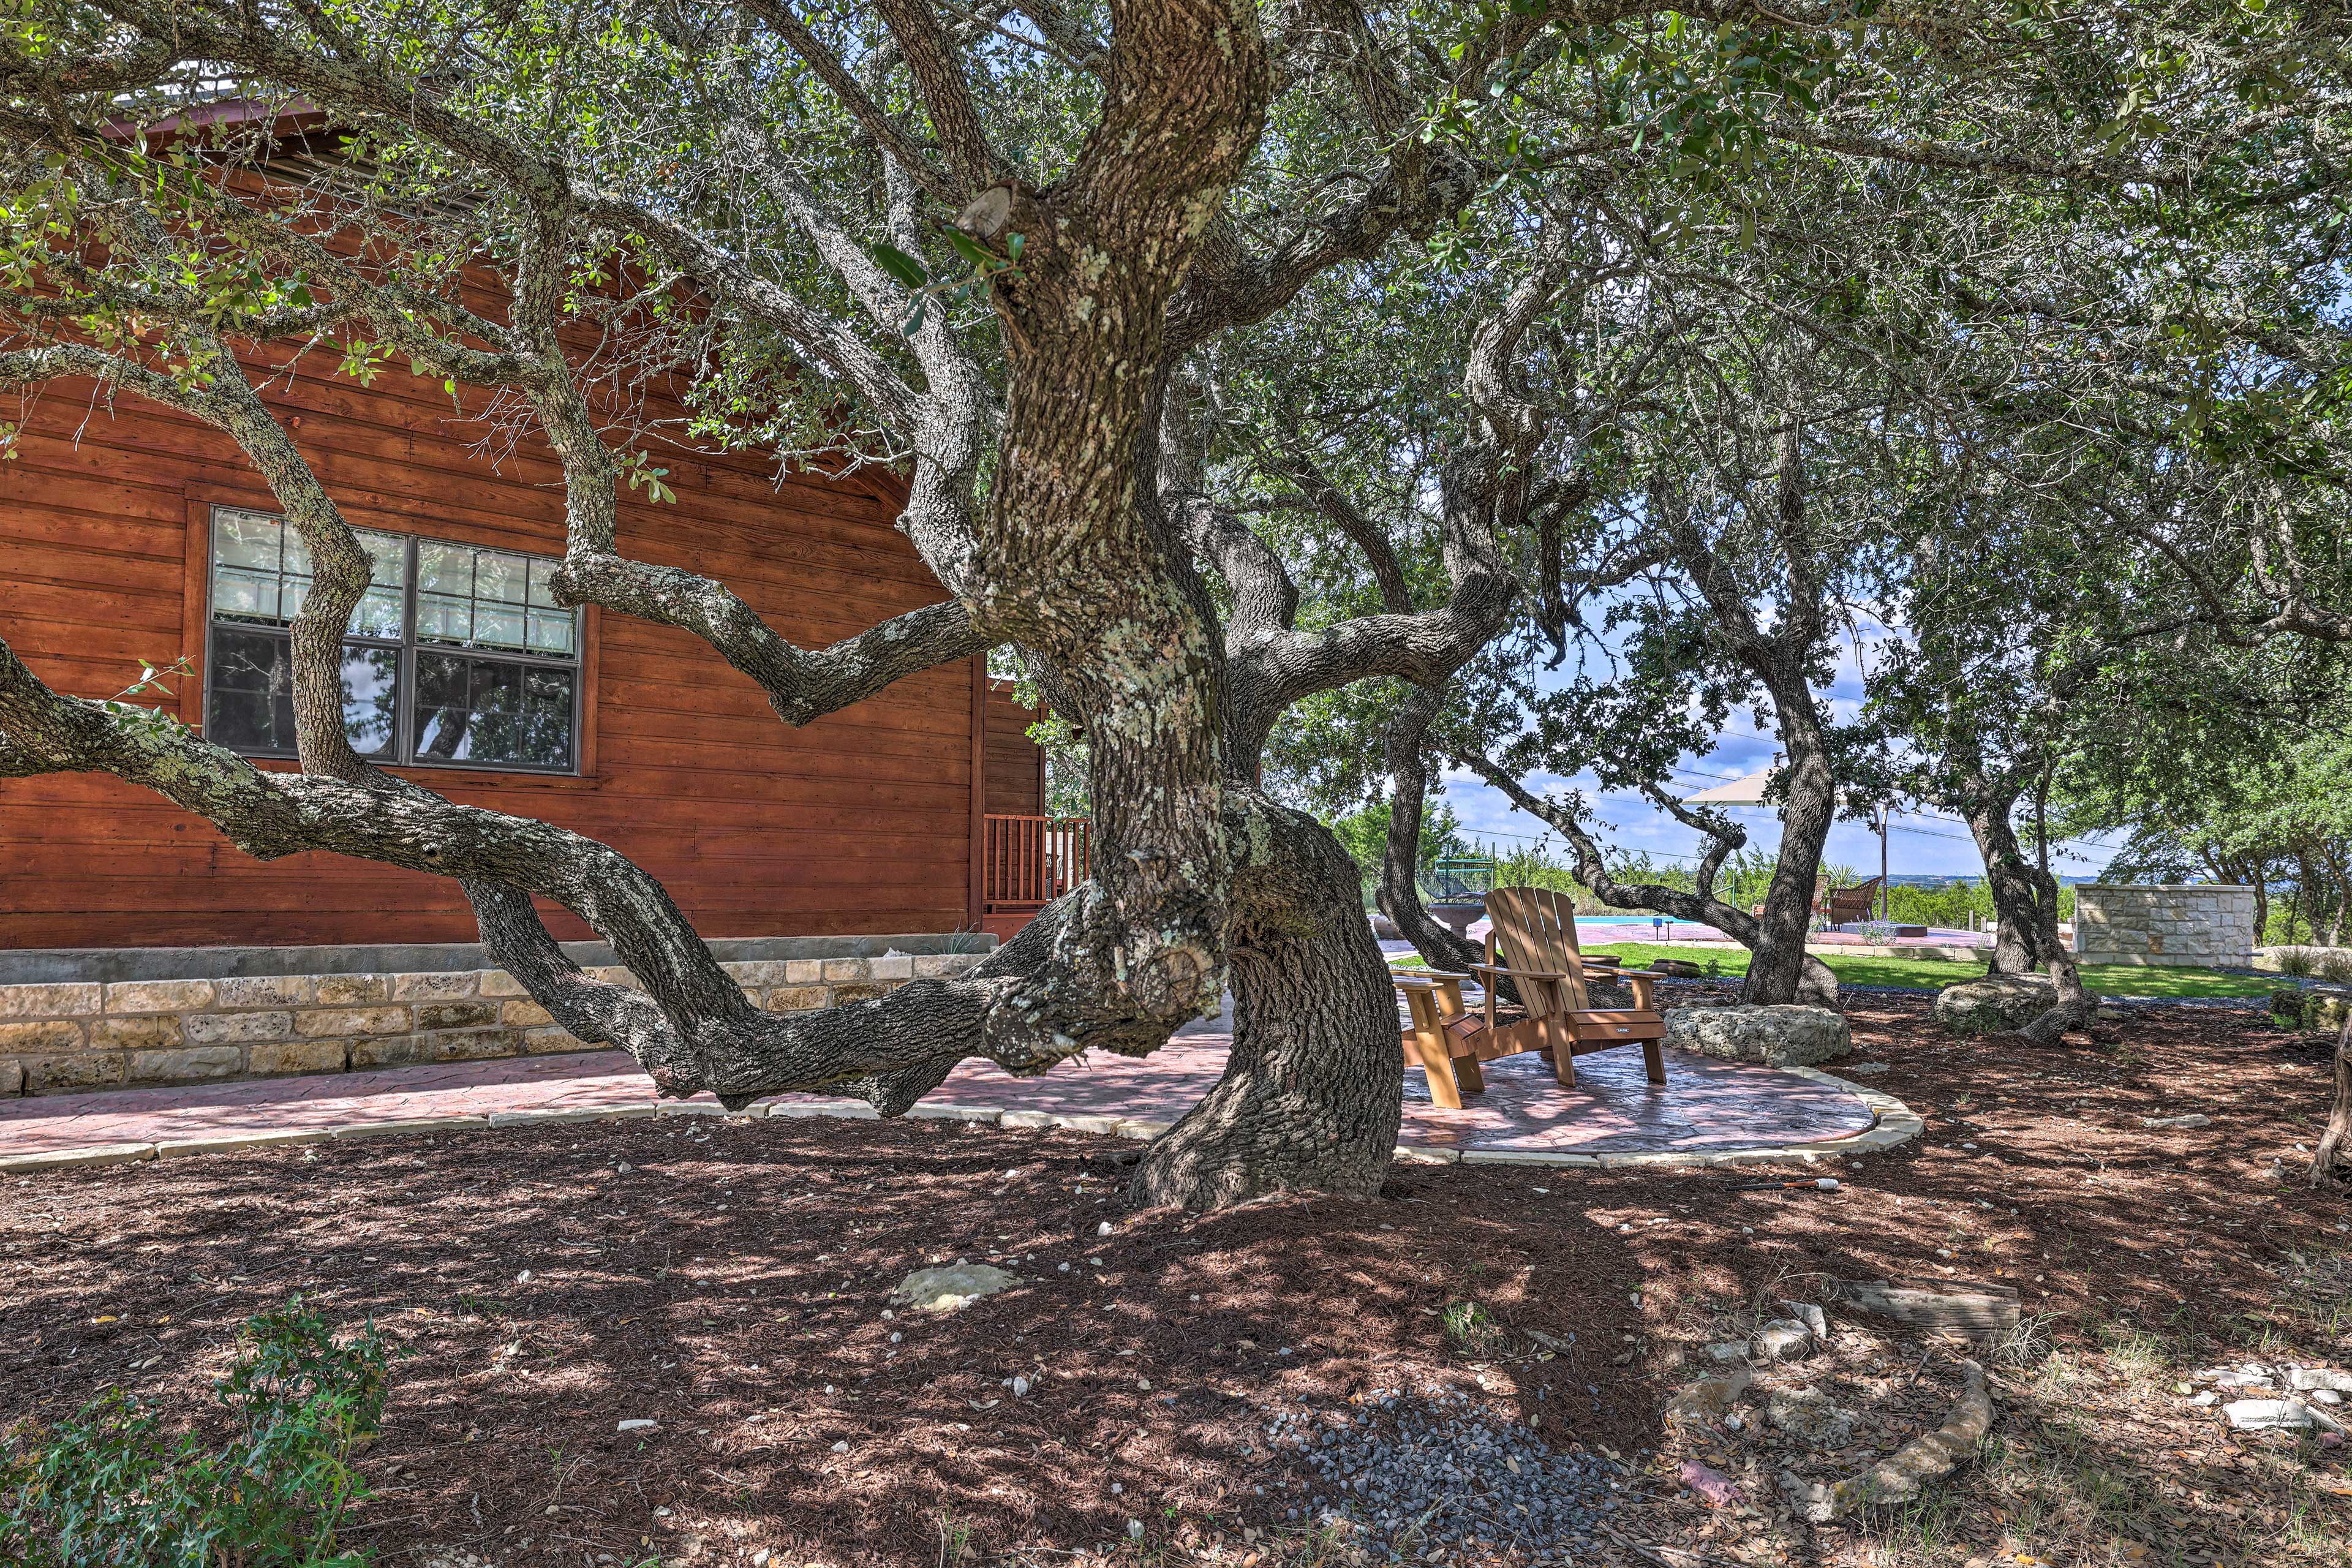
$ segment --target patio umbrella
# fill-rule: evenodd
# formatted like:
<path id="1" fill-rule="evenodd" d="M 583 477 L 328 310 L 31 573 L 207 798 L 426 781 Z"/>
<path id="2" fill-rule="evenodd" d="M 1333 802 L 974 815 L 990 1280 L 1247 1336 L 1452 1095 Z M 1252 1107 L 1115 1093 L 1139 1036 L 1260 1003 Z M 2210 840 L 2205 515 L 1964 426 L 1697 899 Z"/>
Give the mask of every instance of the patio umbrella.
<path id="1" fill-rule="evenodd" d="M 1768 768 L 1685 797 L 1685 804 L 1732 805 L 1759 805 L 1766 803 L 1766 789 L 1774 769 Z M 1874 810 L 1872 825 L 1881 840 L 1882 860 L 1879 899 L 1882 919 L 1887 907 L 1889 855 L 1888 847 L 1888 814 L 1883 807 Z"/>

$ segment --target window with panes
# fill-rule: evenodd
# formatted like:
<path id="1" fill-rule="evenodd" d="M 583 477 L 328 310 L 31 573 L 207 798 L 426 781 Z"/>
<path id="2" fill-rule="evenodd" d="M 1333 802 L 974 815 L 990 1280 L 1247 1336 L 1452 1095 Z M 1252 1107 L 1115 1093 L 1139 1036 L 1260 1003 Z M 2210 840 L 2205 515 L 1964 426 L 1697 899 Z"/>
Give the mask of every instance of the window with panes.
<path id="1" fill-rule="evenodd" d="M 553 559 L 437 540 L 357 529 L 373 563 L 373 582 L 346 630 L 342 667 L 344 721 L 355 751 L 382 763 L 546 772 L 573 772 L 578 752 L 581 614 L 553 599 Z M 310 559 L 298 533 L 276 516 L 220 507 L 212 514 L 205 734 L 215 742 L 257 756 L 292 756 L 295 751 L 289 627 L 312 584 Z"/>

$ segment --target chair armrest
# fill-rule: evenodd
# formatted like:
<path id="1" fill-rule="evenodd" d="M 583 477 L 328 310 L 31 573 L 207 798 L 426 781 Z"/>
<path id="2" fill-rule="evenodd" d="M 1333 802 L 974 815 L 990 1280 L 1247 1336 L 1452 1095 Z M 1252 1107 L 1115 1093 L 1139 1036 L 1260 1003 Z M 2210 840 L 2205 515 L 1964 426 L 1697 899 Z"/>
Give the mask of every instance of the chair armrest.
<path id="1" fill-rule="evenodd" d="M 1399 972 L 1391 971 L 1391 984 L 1394 988 L 1408 994 L 1434 993 L 1438 1016 L 1442 1021 L 1449 1022 L 1465 1015 L 1465 1006 L 1461 988 L 1462 982 L 1468 977 L 1452 973 L 1433 971 Z"/>

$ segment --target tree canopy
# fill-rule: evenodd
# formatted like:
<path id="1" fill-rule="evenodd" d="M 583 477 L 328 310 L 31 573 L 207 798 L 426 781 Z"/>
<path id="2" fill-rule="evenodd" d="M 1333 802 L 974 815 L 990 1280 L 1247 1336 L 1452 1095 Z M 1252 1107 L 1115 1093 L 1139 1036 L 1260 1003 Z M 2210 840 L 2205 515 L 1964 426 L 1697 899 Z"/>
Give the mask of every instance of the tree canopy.
<path id="1" fill-rule="evenodd" d="M 0 651 L 0 772 L 100 769 L 161 791 L 263 857 L 322 848 L 463 880 L 493 952 L 572 1034 L 628 1047 L 668 1093 L 844 1086 L 898 1112 L 968 1055 L 1034 1073 L 1090 1048 L 1142 1053 L 1234 991 L 1239 1034 L 1223 1082 L 1144 1159 L 1141 1196 L 1210 1204 L 1296 1184 L 1366 1190 L 1385 1168 L 1401 1072 L 1391 995 L 1339 844 L 1259 782 L 1362 800 L 1383 773 L 1409 871 L 1431 756 L 1485 757 L 1498 775 L 1572 757 L 1647 787 L 1714 714 L 1756 705 L 1784 741 L 1788 840 L 1755 941 L 1750 997 L 1784 1001 L 1808 983 L 1802 918 L 1830 816 L 1874 774 L 1817 700 L 1823 663 L 1855 617 L 1958 569 L 1987 616 L 2010 617 L 2008 539 L 2022 516 L 2098 541 L 2101 584 L 2146 584 L 2123 621 L 2190 620 L 2227 645 L 2352 637 L 2341 550 L 2348 20 L 2334 5 L 2201 0 L 2127 8 L 2057 0 L 1361 6 L 1349 0 L 663 5 L 18 0 L 0 20 L 0 386 L 181 409 L 237 439 L 318 564 L 292 635 L 299 772 L 269 773 L 194 734 L 49 684 Z M 1005 645 L 1086 739 L 1098 870 L 972 975 L 805 1016 L 751 1010 L 656 881 L 606 845 L 447 800 L 355 754 L 342 722 L 338 653 L 369 559 L 264 389 L 289 354 L 361 381 L 396 363 L 443 382 L 461 416 L 561 464 L 567 523 L 559 595 L 698 637 L 800 725 L 932 666 Z M 615 543 L 615 495 L 662 492 L 666 442 L 752 446 L 791 463 L 888 466 L 907 487 L 901 524 L 946 597 L 822 648 L 792 645 L 719 581 L 630 558 Z M 532 899 L 569 908 L 608 939 L 645 988 L 604 985 L 567 963 Z M 691 427 L 656 426 L 643 393 L 683 388 Z M 1594 660 L 1570 688 L 1547 684 L 1575 647 Z"/>

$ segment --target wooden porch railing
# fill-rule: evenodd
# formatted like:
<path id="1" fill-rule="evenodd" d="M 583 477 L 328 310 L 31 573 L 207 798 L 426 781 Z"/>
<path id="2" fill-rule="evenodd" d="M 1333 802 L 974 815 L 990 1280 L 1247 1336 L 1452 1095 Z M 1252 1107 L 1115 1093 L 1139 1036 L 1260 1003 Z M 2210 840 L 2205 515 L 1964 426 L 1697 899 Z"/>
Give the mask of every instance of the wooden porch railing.
<path id="1" fill-rule="evenodd" d="M 991 912 L 1033 910 L 1072 889 L 1090 875 L 1090 820 L 1083 818 L 989 815 L 984 817 L 982 882 L 984 910 Z"/>

